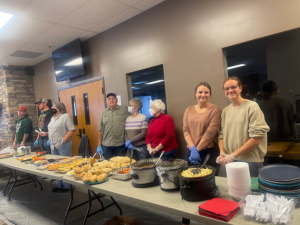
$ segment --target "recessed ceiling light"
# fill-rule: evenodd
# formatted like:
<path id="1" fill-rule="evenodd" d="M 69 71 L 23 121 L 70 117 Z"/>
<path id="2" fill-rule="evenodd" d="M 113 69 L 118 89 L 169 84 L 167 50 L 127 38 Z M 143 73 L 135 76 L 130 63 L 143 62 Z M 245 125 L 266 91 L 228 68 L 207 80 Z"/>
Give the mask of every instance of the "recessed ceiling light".
<path id="1" fill-rule="evenodd" d="M 77 58 L 73 60 L 66 64 L 65 65 L 65 66 L 69 66 L 78 65 L 82 64 L 82 58 L 80 57 L 81 58 Z"/>
<path id="2" fill-rule="evenodd" d="M 14 16 L 11 14 L 0 12 L 0 29 Z"/>
<path id="3" fill-rule="evenodd" d="M 232 67 L 227 67 L 227 70 L 240 67 L 247 65 L 245 64 L 238 64 L 240 65 L 230 66 Z"/>
<path id="4" fill-rule="evenodd" d="M 164 82 L 164 80 L 158 80 L 156 81 L 151 82 L 145 84 L 148 84 L 146 85 L 153 84 L 161 82 Z"/>

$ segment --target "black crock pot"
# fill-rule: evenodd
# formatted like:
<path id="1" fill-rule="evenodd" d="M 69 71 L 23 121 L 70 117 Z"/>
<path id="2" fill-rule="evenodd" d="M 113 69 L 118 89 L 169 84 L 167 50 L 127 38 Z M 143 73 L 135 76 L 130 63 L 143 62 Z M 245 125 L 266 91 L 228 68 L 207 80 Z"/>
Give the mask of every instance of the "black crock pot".
<path id="1" fill-rule="evenodd" d="M 180 187 L 180 191 L 182 199 L 193 202 L 201 201 L 212 198 L 217 197 L 221 194 L 218 188 L 215 183 L 215 173 L 216 169 L 211 166 L 207 165 L 203 168 L 207 168 L 212 170 L 212 173 L 203 177 L 199 177 L 193 178 L 184 177 L 180 174 L 187 168 L 183 169 L 179 169 L 178 173 Z M 193 166 L 188 167 L 190 168 L 197 168 L 201 166 L 199 165 L 195 165 Z"/>

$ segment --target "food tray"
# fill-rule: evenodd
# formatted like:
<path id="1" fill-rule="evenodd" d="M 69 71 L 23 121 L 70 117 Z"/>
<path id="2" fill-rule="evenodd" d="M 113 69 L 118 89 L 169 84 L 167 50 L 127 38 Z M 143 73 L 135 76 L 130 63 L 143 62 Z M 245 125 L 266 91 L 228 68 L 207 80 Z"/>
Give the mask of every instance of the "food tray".
<path id="1" fill-rule="evenodd" d="M 117 172 L 119 171 L 130 167 L 130 165 L 127 165 L 129 166 L 118 168 L 120 169 L 115 170 L 111 172 L 110 171 L 110 175 L 111 175 L 113 179 L 121 180 L 125 181 L 130 179 L 132 178 L 131 175 L 130 171 L 128 174 L 118 174 Z"/>
<path id="2" fill-rule="evenodd" d="M 109 178 L 108 177 L 104 180 L 99 182 L 89 183 L 85 183 L 83 184 L 93 185 L 103 183 L 107 181 L 108 181 Z"/>
<path id="3" fill-rule="evenodd" d="M 254 221 L 258 223 L 262 223 L 266 225 L 273 224 L 277 225 L 281 224 L 279 220 L 276 222 L 271 221 L 276 219 L 279 215 L 281 219 L 282 218 L 284 217 L 288 218 L 288 222 L 286 223 L 281 223 L 283 224 L 290 225 L 294 216 L 294 212 L 296 204 L 297 204 L 297 200 L 296 198 L 292 198 L 285 196 L 284 197 L 289 200 L 291 199 L 293 200 L 293 204 L 292 208 L 290 212 L 287 212 L 281 213 L 269 210 L 264 210 L 260 208 L 246 206 L 246 197 L 249 195 L 264 195 L 264 202 L 266 199 L 266 194 L 262 193 L 254 192 L 252 192 L 243 197 L 238 203 L 241 210 L 241 212 L 245 220 L 252 221 Z M 245 211 L 246 207 L 249 210 L 254 210 L 252 211 L 256 213 L 254 214 L 260 213 L 269 212 L 270 216 L 270 218 L 268 222 L 264 222 L 257 220 L 256 219 L 256 215 L 252 217 L 248 215 L 244 215 L 246 214 Z"/>
<path id="4" fill-rule="evenodd" d="M 13 154 L 9 154 L 11 155 L 4 156 L 0 156 L 0 159 L 13 157 L 15 155 Z"/>

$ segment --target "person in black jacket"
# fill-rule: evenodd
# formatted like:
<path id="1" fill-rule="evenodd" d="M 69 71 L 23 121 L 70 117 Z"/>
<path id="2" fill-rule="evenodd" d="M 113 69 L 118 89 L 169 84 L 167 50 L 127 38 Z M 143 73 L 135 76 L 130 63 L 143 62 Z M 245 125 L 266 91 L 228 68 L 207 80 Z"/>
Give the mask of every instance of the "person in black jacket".
<path id="1" fill-rule="evenodd" d="M 37 137 L 37 139 L 34 144 L 37 148 L 39 146 L 41 150 L 41 151 L 45 151 L 48 153 L 46 154 L 51 154 L 51 151 L 50 146 L 47 146 L 47 141 L 49 140 L 48 133 L 48 125 L 53 115 L 53 114 L 47 104 L 48 104 L 48 102 L 46 98 L 41 98 L 36 102 L 34 103 L 38 105 L 38 106 L 41 111 L 41 113 L 38 120 L 38 127 L 41 131 Z"/>

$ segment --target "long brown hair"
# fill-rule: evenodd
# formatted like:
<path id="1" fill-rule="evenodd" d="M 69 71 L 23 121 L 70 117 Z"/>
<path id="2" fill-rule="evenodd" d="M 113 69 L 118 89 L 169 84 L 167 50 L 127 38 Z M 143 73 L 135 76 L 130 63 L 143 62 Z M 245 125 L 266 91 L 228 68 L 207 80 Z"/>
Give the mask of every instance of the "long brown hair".
<path id="1" fill-rule="evenodd" d="M 206 82 L 200 82 L 195 88 L 195 94 L 196 94 L 198 87 L 202 86 L 207 87 L 210 91 L 210 95 L 212 95 L 211 86 Z"/>

